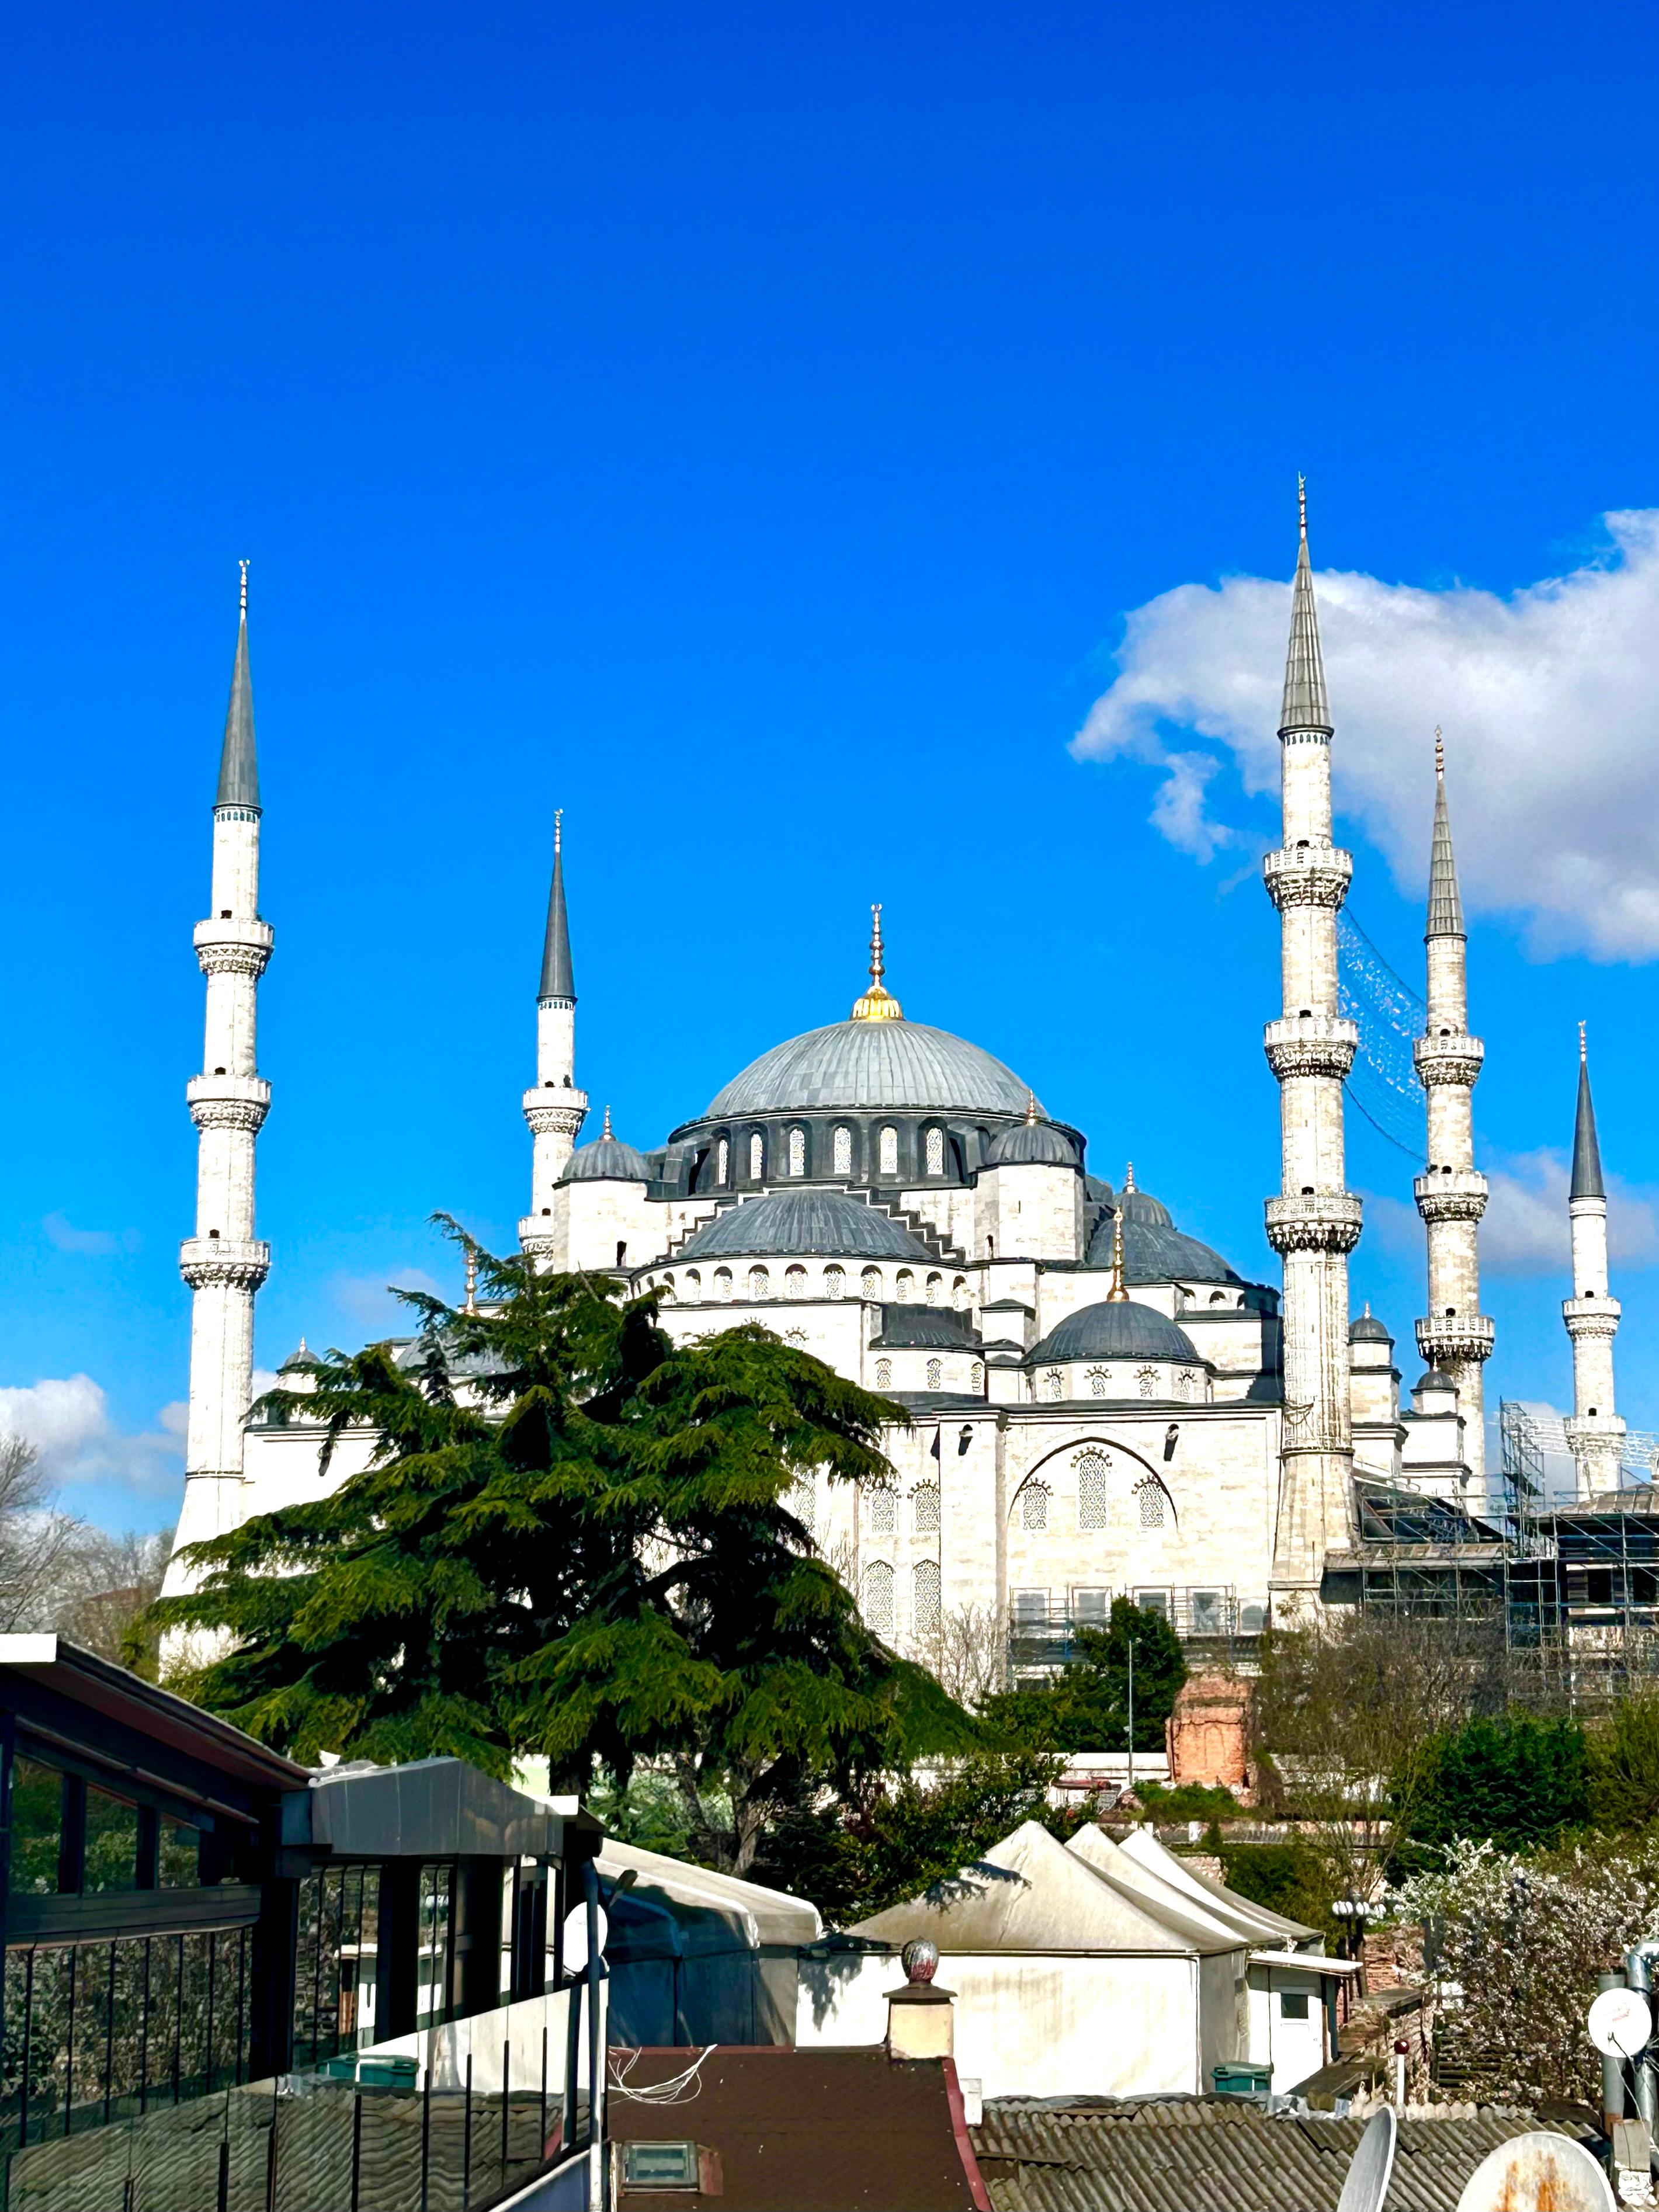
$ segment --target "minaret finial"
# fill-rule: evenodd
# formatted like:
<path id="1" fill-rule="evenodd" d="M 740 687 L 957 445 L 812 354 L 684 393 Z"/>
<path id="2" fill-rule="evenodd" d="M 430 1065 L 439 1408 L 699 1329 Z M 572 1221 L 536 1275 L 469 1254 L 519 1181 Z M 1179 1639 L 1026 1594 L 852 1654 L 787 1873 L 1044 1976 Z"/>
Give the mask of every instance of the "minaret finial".
<path id="1" fill-rule="evenodd" d="M 555 852 L 556 857 L 562 853 L 562 808 L 555 811 Z"/>
<path id="2" fill-rule="evenodd" d="M 1587 1022 L 1582 1018 L 1578 1023 L 1581 1065 L 1587 1063 Z"/>
<path id="3" fill-rule="evenodd" d="M 1133 1194 L 1136 1188 L 1133 1163 L 1129 1162 L 1126 1164 L 1123 1188 L 1125 1194 Z"/>
<path id="4" fill-rule="evenodd" d="M 1299 537 L 1301 542 L 1305 543 L 1307 539 L 1307 504 L 1305 476 L 1299 473 L 1297 482 Z"/>
<path id="5" fill-rule="evenodd" d="M 247 611 L 248 597 L 248 572 L 250 562 L 248 559 L 242 559 L 238 562 L 240 573 L 240 608 L 241 615 L 245 617 Z"/>
<path id="6" fill-rule="evenodd" d="M 1127 1303 L 1128 1296 L 1124 1282 L 1123 1224 L 1121 1204 L 1114 1211 L 1113 1225 L 1111 1281 L 1107 1303 Z"/>
<path id="7" fill-rule="evenodd" d="M 1444 779 L 1444 748 L 1441 726 L 1435 726 L 1435 765 L 1437 776 Z"/>
<path id="8" fill-rule="evenodd" d="M 604 1109 L 602 1140 L 609 1140 L 612 1139 L 611 1108 L 608 1103 Z"/>
<path id="9" fill-rule="evenodd" d="M 465 1261 L 464 1312 L 470 1316 L 477 1312 L 477 1265 L 476 1248 L 469 1243 L 466 1249 Z"/>
<path id="10" fill-rule="evenodd" d="M 850 1018 L 863 1021 L 896 1020 L 902 1018 L 899 1003 L 884 987 L 884 963 L 881 921 L 882 905 L 878 902 L 872 905 L 872 923 L 870 946 L 870 988 L 855 1001 Z"/>
<path id="11" fill-rule="evenodd" d="M 1028 1106 L 1025 1118 L 1027 1126 L 1035 1126 L 1038 1118 L 1035 1092 L 1028 1090 Z"/>

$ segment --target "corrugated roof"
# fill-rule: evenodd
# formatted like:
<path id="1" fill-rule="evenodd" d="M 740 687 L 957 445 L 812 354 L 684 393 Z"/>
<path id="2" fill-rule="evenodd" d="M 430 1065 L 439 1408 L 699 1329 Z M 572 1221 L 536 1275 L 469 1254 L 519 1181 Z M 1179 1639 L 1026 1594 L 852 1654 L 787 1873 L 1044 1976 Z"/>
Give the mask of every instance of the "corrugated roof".
<path id="1" fill-rule="evenodd" d="M 981 1340 L 969 1316 L 947 1307 L 908 1304 L 884 1305 L 881 1334 L 872 1340 L 872 1348 L 929 1348 L 978 1349 Z"/>
<path id="2" fill-rule="evenodd" d="M 1171 2098 L 1156 2100 L 993 2100 L 970 2134 L 994 2212 L 1334 2212 L 1364 2121 L 1276 2114 L 1246 2099 Z M 1467 2180 L 1488 2152 L 1540 2124 L 1528 2113 L 1492 2109 L 1466 2119 L 1403 2118 L 1385 2212 L 1454 2212 Z"/>

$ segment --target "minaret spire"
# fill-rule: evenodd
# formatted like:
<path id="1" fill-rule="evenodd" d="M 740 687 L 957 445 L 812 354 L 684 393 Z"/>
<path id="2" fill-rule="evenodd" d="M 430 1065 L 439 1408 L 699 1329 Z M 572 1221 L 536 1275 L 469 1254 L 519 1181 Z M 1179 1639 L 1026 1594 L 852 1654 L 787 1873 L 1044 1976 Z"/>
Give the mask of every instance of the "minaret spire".
<path id="1" fill-rule="evenodd" d="M 521 1248 L 548 1265 L 556 1255 L 556 1192 L 588 1108 L 586 1094 L 574 1086 L 574 1017 L 576 1002 L 562 862 L 562 809 L 554 815 L 554 853 L 538 991 L 537 1084 L 523 1094 L 523 1111 L 533 1135 L 532 1212 L 520 1223 Z"/>
<path id="2" fill-rule="evenodd" d="M 1622 1309 L 1609 1291 L 1607 1223 L 1607 1206 L 1588 1066 L 1584 1024 L 1581 1023 L 1579 1073 L 1569 1206 L 1573 1295 L 1563 1303 L 1564 1322 L 1572 1343 L 1575 1407 L 1565 1430 L 1576 1459 L 1580 1496 L 1591 1496 L 1619 1487 L 1626 1424 L 1615 1411 L 1613 1346 Z"/>
<path id="3" fill-rule="evenodd" d="M 261 817 L 248 647 L 246 562 L 241 568 L 238 630 L 214 811 L 210 916 L 196 927 L 193 944 L 207 983 L 204 1072 L 187 1084 L 188 1107 L 199 1134 L 196 1233 L 181 1245 L 180 1270 L 193 1294 L 185 1493 L 167 1585 L 171 1592 L 185 1587 L 189 1574 L 176 1560 L 179 1549 L 234 1527 L 242 1519 L 243 1429 L 252 1397 L 254 1297 L 270 1271 L 270 1247 L 254 1237 L 255 1139 L 269 1109 L 270 1090 L 256 1069 L 257 984 L 270 958 L 274 933 L 258 912 Z"/>
<path id="4" fill-rule="evenodd" d="M 1425 1033 L 1414 1044 L 1415 1067 L 1426 1094 L 1428 1170 L 1415 1179 L 1414 1194 L 1427 1240 L 1427 1312 L 1415 1325 L 1419 1351 L 1427 1365 L 1452 1377 L 1464 1422 L 1463 1448 L 1480 1511 L 1485 1505 L 1484 1364 L 1493 1350 L 1493 1323 L 1480 1312 L 1478 1226 L 1487 1204 L 1488 1182 L 1474 1169 L 1471 1097 L 1483 1062 L 1484 1045 L 1468 1032 L 1467 946 L 1447 802 L 1443 739 L 1438 727 L 1435 733 L 1435 799 L 1425 933 L 1427 1001 Z"/>
<path id="5" fill-rule="evenodd" d="M 1298 542 L 1281 719 L 1282 847 L 1265 856 L 1264 877 L 1281 919 L 1283 1015 L 1266 1026 L 1265 1050 L 1281 1091 L 1282 1194 L 1267 1202 L 1267 1233 L 1284 1264 L 1284 1410 L 1279 1497 L 1273 1576 L 1275 1606 L 1291 1616 L 1318 1602 L 1326 1557 L 1351 1545 L 1352 1451 L 1349 1374 L 1347 1256 L 1361 1233 L 1361 1202 L 1346 1189 L 1342 1087 L 1357 1048 L 1357 1029 L 1338 1012 L 1335 917 L 1352 878 L 1352 855 L 1334 846 L 1330 760 L 1332 734 L 1306 523 L 1305 483 L 1298 478 Z"/>

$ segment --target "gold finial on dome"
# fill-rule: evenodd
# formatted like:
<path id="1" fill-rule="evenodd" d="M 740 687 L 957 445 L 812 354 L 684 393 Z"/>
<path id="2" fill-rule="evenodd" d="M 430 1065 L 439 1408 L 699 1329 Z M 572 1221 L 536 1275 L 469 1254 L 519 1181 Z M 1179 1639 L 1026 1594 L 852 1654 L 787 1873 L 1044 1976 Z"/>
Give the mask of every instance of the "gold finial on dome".
<path id="1" fill-rule="evenodd" d="M 611 1140 L 613 1137 L 611 1106 L 607 1103 L 604 1109 L 602 1140 Z"/>
<path id="2" fill-rule="evenodd" d="M 477 1260 L 476 1249 L 470 1243 L 466 1248 L 464 1312 L 470 1316 L 477 1314 Z"/>
<path id="3" fill-rule="evenodd" d="M 883 987 L 884 964 L 880 902 L 872 907 L 872 921 L 870 955 L 870 988 L 854 1002 L 850 1018 L 855 1021 L 882 1021 L 902 1019 L 902 1010 L 898 1001 Z"/>
<path id="4" fill-rule="evenodd" d="M 1122 1227 L 1122 1212 L 1121 1206 L 1114 1212 L 1111 1282 L 1107 1303 L 1128 1303 L 1128 1294 L 1124 1283 L 1124 1263 Z"/>
<path id="5" fill-rule="evenodd" d="M 1133 1162 L 1126 1164 L 1123 1186 L 1123 1189 L 1126 1194 L 1134 1193 L 1136 1189 Z"/>
<path id="6" fill-rule="evenodd" d="M 1035 1126 L 1038 1119 L 1036 1103 L 1034 1092 L 1028 1090 L 1028 1103 L 1025 1119 L 1027 1126 Z"/>

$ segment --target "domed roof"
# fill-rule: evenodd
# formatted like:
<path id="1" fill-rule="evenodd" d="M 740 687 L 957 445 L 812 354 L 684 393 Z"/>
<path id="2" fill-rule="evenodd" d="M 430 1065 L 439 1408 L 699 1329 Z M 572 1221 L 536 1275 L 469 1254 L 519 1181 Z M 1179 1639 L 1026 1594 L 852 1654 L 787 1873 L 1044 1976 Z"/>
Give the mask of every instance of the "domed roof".
<path id="1" fill-rule="evenodd" d="M 902 1260 L 936 1264 L 925 1245 L 887 1213 L 839 1192 L 815 1188 L 799 1191 L 775 1191 L 725 1210 L 696 1231 L 676 1256 L 681 1262 L 727 1255 L 756 1256 L 806 1255 Z"/>
<path id="2" fill-rule="evenodd" d="M 901 1019 L 850 1019 L 805 1033 L 769 1048 L 723 1087 L 711 1103 L 706 1119 L 792 1110 L 880 1109 L 931 1109 L 1024 1116 L 1030 1093 L 1014 1072 L 981 1048 L 933 1026 Z"/>
<path id="3" fill-rule="evenodd" d="M 1060 1322 L 1027 1355 L 1026 1364 L 1032 1365 L 1100 1358 L 1133 1358 L 1202 1366 L 1205 1363 L 1183 1331 L 1170 1319 L 1150 1307 L 1130 1301 L 1109 1301 L 1085 1307 Z"/>
<path id="4" fill-rule="evenodd" d="M 1131 1284 L 1173 1281 L 1241 1283 L 1243 1279 L 1218 1252 L 1174 1227 L 1170 1212 L 1157 1198 L 1130 1185 L 1119 1194 L 1117 1202 L 1122 1213 L 1125 1280 Z M 1085 1264 L 1091 1268 L 1109 1268 L 1112 1263 L 1113 1218 L 1109 1212 L 1098 1223 L 1091 1237 Z"/>
<path id="5" fill-rule="evenodd" d="M 650 1162 L 639 1151 L 612 1135 L 610 1107 L 606 1106 L 601 1138 L 575 1149 L 557 1181 L 562 1185 L 586 1181 L 610 1180 L 649 1182 L 653 1173 Z"/>
<path id="6" fill-rule="evenodd" d="M 1349 1334 L 1350 1344 L 1364 1341 L 1392 1344 L 1393 1340 L 1386 1324 L 1371 1314 L 1368 1304 L 1363 1315 L 1352 1322 Z"/>
<path id="7" fill-rule="evenodd" d="M 984 1164 L 988 1167 L 1023 1164 L 1052 1164 L 1076 1169 L 1079 1164 L 1073 1141 L 1054 1124 L 1029 1116 L 1026 1121 L 998 1134 L 988 1149 Z"/>

